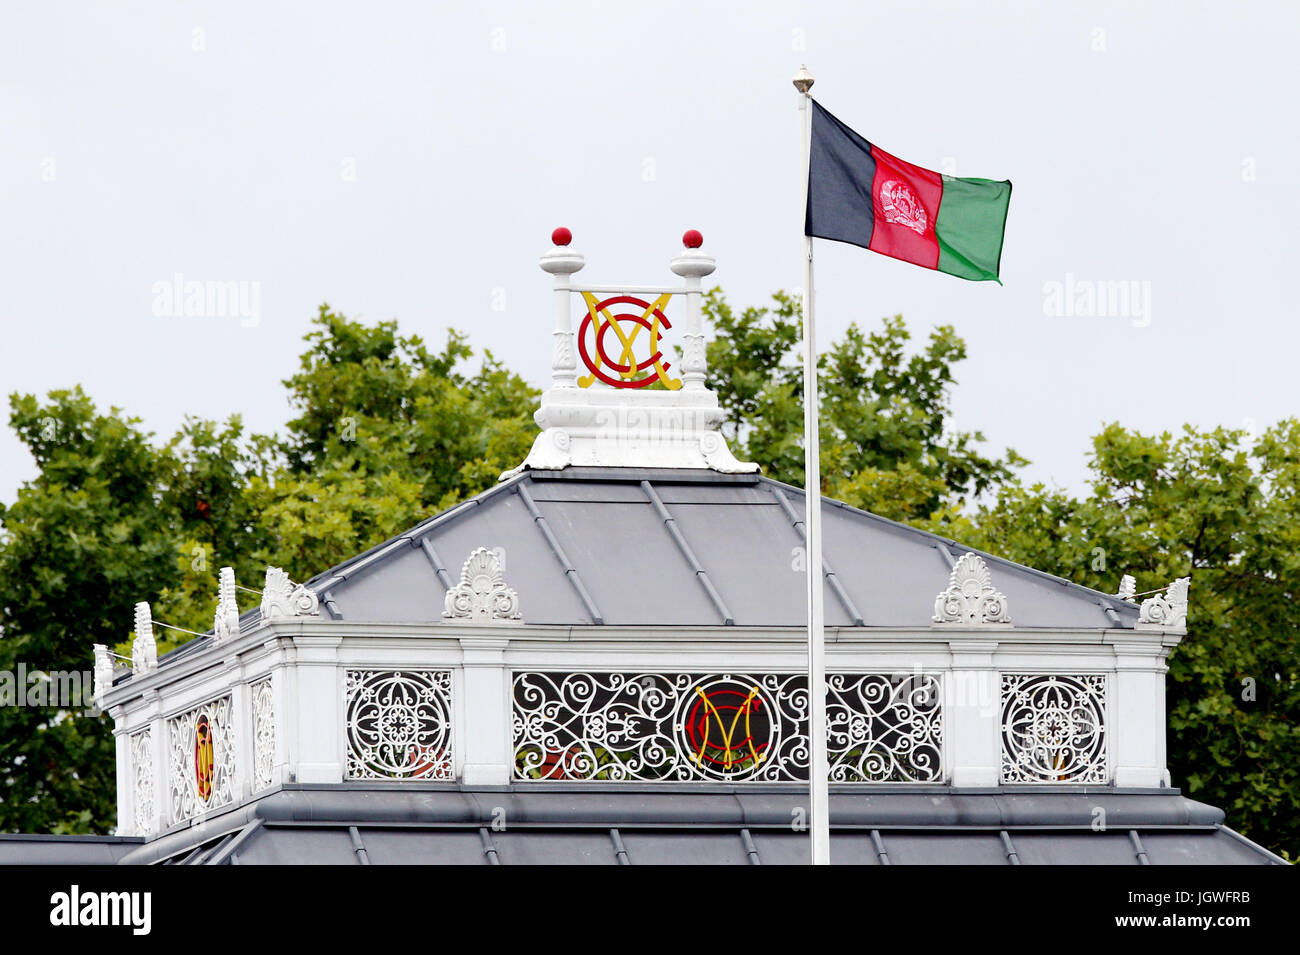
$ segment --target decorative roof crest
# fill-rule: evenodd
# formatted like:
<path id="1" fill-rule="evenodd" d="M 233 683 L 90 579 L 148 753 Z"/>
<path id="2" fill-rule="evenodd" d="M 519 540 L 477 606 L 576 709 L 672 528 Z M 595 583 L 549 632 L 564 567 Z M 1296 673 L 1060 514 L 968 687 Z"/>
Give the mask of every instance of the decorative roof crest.
<path id="1" fill-rule="evenodd" d="M 239 612 L 236 596 L 236 585 L 233 567 L 221 567 L 219 577 L 219 597 L 214 619 L 213 630 L 214 642 L 218 644 L 237 636 L 239 632 Z"/>
<path id="2" fill-rule="evenodd" d="M 552 368 L 553 382 L 534 417 L 542 429 L 524 463 L 501 476 L 505 480 L 526 468 L 561 469 L 570 466 L 682 468 L 710 469 L 726 473 L 753 473 L 759 466 L 735 459 L 718 429 L 725 416 L 714 393 L 706 387 L 706 352 L 702 321 L 702 280 L 716 269 L 715 259 L 700 250 L 703 236 L 693 229 L 683 235 L 685 250 L 670 261 L 670 270 L 684 281 L 675 287 L 577 285 L 572 277 L 586 265 L 584 257 L 568 248 L 573 236 L 563 227 L 552 233 L 553 248 L 541 257 L 540 268 L 554 276 Z M 680 367 L 665 353 L 661 336 L 673 327 L 673 320 L 680 322 Z M 582 314 L 576 336 L 573 329 L 574 313 Z M 682 299 L 681 309 L 668 307 L 675 297 Z M 578 375 L 580 362 L 586 373 Z"/>
<path id="3" fill-rule="evenodd" d="M 472 552 L 463 565 L 460 582 L 446 593 L 443 617 L 458 622 L 483 623 L 495 623 L 521 620 L 519 599 L 517 593 L 505 585 L 501 559 L 494 551 L 481 547 Z"/>
<path id="4" fill-rule="evenodd" d="M 1136 626 L 1140 629 L 1185 630 L 1189 596 L 1190 577 L 1182 577 L 1171 583 L 1163 594 L 1157 594 L 1143 601 L 1140 608 L 1139 620 Z"/>
<path id="5" fill-rule="evenodd" d="M 94 704 L 102 709 L 103 696 L 112 688 L 114 669 L 113 657 L 106 645 L 102 644 L 94 644 L 93 698 Z"/>
<path id="6" fill-rule="evenodd" d="M 268 565 L 260 610 L 261 621 L 265 623 L 273 619 L 320 615 L 319 600 L 316 594 L 306 586 L 293 584 L 285 571 L 277 567 Z"/>
<path id="7" fill-rule="evenodd" d="M 947 589 L 936 597 L 933 623 L 937 625 L 1010 625 L 1007 598 L 994 588 L 989 570 L 984 560 L 976 554 L 968 552 L 959 559 L 952 569 Z"/>
<path id="8" fill-rule="evenodd" d="M 1135 602 L 1136 586 L 1135 578 L 1131 575 L 1126 574 L 1122 576 L 1118 591 L 1116 596 L 1128 602 Z"/>
<path id="9" fill-rule="evenodd" d="M 157 669 L 157 648 L 152 626 L 151 610 L 148 602 L 137 602 L 134 609 L 134 629 L 135 635 L 132 646 L 132 667 L 136 676 L 142 676 Z M 109 684 L 111 686 L 111 662 Z M 97 667 L 99 662 L 97 650 Z"/>

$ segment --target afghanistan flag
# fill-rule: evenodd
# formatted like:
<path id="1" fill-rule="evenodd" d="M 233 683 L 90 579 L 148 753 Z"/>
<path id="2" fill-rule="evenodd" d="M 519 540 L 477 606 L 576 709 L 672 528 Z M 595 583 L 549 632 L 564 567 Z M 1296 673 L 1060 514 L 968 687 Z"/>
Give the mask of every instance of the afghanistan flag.
<path id="1" fill-rule="evenodd" d="M 945 176 L 899 159 L 868 142 L 814 101 L 805 235 L 854 244 L 894 258 L 971 280 L 997 280 L 1011 188 L 1011 182 Z"/>

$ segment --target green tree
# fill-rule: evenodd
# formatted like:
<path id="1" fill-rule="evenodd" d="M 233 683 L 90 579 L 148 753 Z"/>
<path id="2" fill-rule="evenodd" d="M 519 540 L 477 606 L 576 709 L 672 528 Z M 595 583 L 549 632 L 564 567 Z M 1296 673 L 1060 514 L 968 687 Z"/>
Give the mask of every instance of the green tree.
<path id="1" fill-rule="evenodd" d="M 1002 459 L 987 456 L 976 448 L 985 440 L 981 433 L 950 430 L 952 367 L 966 357 L 966 346 L 949 325 L 933 328 L 924 347 L 909 354 L 910 332 L 900 316 L 893 316 L 870 334 L 855 324 L 819 358 L 822 492 L 894 519 L 925 520 L 942 507 L 955 508 L 1007 480 L 1025 461 L 1011 450 Z M 759 463 L 769 475 L 799 486 L 804 485 L 802 371 L 799 349 L 802 334 L 799 302 L 786 292 L 775 293 L 772 306 L 733 310 L 718 288 L 705 295 L 704 312 L 716 332 L 708 347 L 710 382 L 726 415 L 723 428 L 739 457 Z"/>
<path id="2" fill-rule="evenodd" d="M 167 452 L 153 447 L 137 421 L 115 409 L 101 415 L 80 388 L 52 392 L 45 404 L 30 396 L 12 396 L 10 424 L 35 459 L 40 473 L 19 490 L 15 503 L 0 510 L 0 626 L 0 670 L 14 671 L 21 661 L 29 671 L 84 671 L 91 668 L 91 644 L 118 645 L 128 637 L 134 601 L 155 598 L 161 589 L 178 583 L 175 544 L 164 510 L 158 476 L 172 470 Z M 114 746 L 109 719 L 55 706 L 3 706 L 0 717 L 0 828 L 11 831 L 85 831 L 111 824 L 115 800 Z"/>
<path id="3" fill-rule="evenodd" d="M 855 325 L 820 358 L 822 493 L 1104 591 L 1115 592 L 1121 573 L 1134 574 L 1140 591 L 1162 587 L 1179 576 L 1193 576 L 1188 635 L 1170 657 L 1168 754 L 1172 774 L 1190 795 L 1226 809 L 1232 826 L 1294 858 L 1300 855 L 1300 684 L 1297 680 L 1300 609 L 1292 598 L 1300 589 L 1300 422 L 1286 420 L 1249 446 L 1241 432 L 1185 428 L 1180 435 L 1147 436 L 1110 424 L 1093 440 L 1090 492 L 1080 497 L 1016 478 L 1023 459 L 1010 450 L 1001 460 L 980 452 L 981 433 L 948 429 L 953 365 L 966 357 L 965 345 L 947 325 L 934 329 L 924 348 L 908 353 L 909 332 L 897 316 L 869 334 Z M 778 292 L 771 306 L 734 311 L 716 289 L 706 297 L 705 310 L 717 333 L 709 348 L 711 382 L 727 415 L 724 428 L 740 457 L 759 462 L 771 477 L 803 484 L 801 335 L 798 301 Z"/>
<path id="4" fill-rule="evenodd" d="M 259 439 L 260 468 L 247 489 L 252 510 L 259 515 L 267 539 L 260 556 L 303 579 L 361 551 L 494 484 L 501 473 L 524 459 L 538 429 L 531 418 L 540 393 L 486 352 L 477 372 L 467 375 L 458 369 L 474 355 L 462 334 L 452 330 L 441 352 L 430 351 L 418 336 L 400 336 L 395 320 L 365 326 L 321 306 L 297 373 L 285 382 L 296 415 L 282 440 Z"/>
<path id="5" fill-rule="evenodd" d="M 972 516 L 946 515 L 944 532 L 989 551 L 1107 592 L 1115 592 L 1121 574 L 1134 574 L 1139 593 L 1162 587 L 1179 576 L 1192 577 L 1187 635 L 1170 656 L 1166 698 L 1169 717 L 1168 762 L 1175 782 L 1193 796 L 1225 809 L 1230 825 L 1262 843 L 1300 857 L 1300 607 L 1294 598 L 1300 590 L 1300 421 L 1289 418 L 1251 443 L 1240 430 L 1184 428 L 1180 434 L 1144 435 L 1111 423 L 1094 439 L 1089 493 L 1077 499 L 1057 489 L 1012 483 Z"/>
<path id="6" fill-rule="evenodd" d="M 211 628 L 219 567 L 234 566 L 237 578 L 256 588 L 268 562 L 280 565 L 302 580 L 495 483 L 500 473 L 523 459 L 537 430 L 531 419 L 538 393 L 487 353 L 473 374 L 458 370 L 473 356 L 463 336 L 453 331 L 441 353 L 427 350 L 418 337 L 399 336 L 395 321 L 366 326 L 321 307 L 297 373 L 285 383 L 297 413 L 282 438 L 246 434 L 237 415 L 223 424 L 188 417 L 175 437 L 161 447 L 117 408 L 102 415 L 81 389 L 51 392 L 44 403 L 33 396 L 12 395 L 10 424 L 33 456 L 38 472 L 0 516 L 0 670 L 90 670 L 92 643 L 103 643 L 127 656 L 134 603 L 143 600 L 152 604 L 160 653 L 191 638 L 184 631 Z M 0 707 L 0 831 L 106 831 L 115 823 L 114 748 L 108 718 L 50 707 Z"/>
<path id="7" fill-rule="evenodd" d="M 250 480 L 260 462 L 251 445 L 262 438 L 245 436 L 240 418 L 236 414 L 224 424 L 188 417 L 164 450 L 155 479 L 171 537 L 175 541 L 174 558 L 178 581 L 160 589 L 152 610 L 157 619 L 200 633 L 212 627 L 219 567 L 232 566 L 239 580 L 257 581 L 265 571 L 258 559 L 270 542 L 254 498 L 249 492 Z M 191 638 L 185 633 L 163 629 L 156 632 L 162 651 Z"/>

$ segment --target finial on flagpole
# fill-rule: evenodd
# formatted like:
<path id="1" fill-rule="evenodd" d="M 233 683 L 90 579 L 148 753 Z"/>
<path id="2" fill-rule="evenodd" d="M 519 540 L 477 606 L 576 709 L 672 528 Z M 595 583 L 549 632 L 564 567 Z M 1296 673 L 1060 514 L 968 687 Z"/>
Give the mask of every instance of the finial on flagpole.
<path id="1" fill-rule="evenodd" d="M 804 64 L 800 68 L 793 78 L 792 82 L 799 93 L 806 95 L 814 84 L 814 78 Z"/>

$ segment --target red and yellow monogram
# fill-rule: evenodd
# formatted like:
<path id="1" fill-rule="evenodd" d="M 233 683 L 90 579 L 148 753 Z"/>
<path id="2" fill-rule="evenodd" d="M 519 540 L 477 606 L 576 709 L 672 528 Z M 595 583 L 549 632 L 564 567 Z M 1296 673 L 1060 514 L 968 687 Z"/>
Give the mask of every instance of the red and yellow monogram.
<path id="1" fill-rule="evenodd" d="M 582 292 L 588 311 L 578 331 L 578 345 L 582 360 L 591 373 L 578 379 L 579 387 L 587 388 L 597 379 L 616 388 L 643 388 L 657 381 L 670 390 L 681 389 L 682 382 L 667 375 L 670 363 L 664 361 L 660 346 L 660 329 L 671 329 L 671 324 L 662 311 L 673 293 L 664 293 L 651 303 L 630 295 L 621 295 L 598 301 L 592 293 Z M 649 357 L 638 361 L 634 348 L 640 332 L 643 328 L 649 331 Z M 611 358 L 607 348 L 606 335 L 612 329 L 621 347 L 617 359 Z M 611 313 L 610 308 L 622 305 L 629 305 L 641 310 L 639 314 L 632 312 Z M 631 323 L 626 330 L 622 322 Z"/>
<path id="2" fill-rule="evenodd" d="M 199 798 L 205 802 L 209 800 L 213 791 L 214 773 L 214 750 L 211 726 L 207 715 L 201 715 L 197 721 L 195 729 L 194 757 L 197 791 Z"/>
<path id="3" fill-rule="evenodd" d="M 763 700 L 756 685 L 743 697 L 739 689 L 715 689 L 708 693 L 698 685 L 695 689 L 698 699 L 689 710 L 683 723 L 693 762 L 699 767 L 706 762 L 724 772 L 747 771 L 757 768 L 766 758 L 768 728 L 764 719 L 762 729 L 754 725 L 754 717 L 762 711 Z"/>

